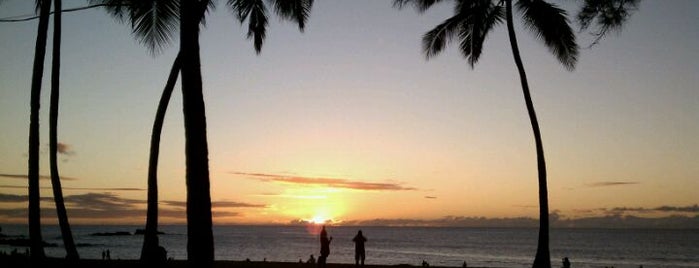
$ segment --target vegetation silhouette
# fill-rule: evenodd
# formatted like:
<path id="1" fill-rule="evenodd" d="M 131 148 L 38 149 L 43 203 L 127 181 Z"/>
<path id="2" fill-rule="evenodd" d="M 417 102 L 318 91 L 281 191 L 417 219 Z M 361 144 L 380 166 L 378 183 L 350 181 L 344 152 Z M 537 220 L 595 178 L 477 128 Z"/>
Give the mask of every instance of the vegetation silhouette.
<path id="1" fill-rule="evenodd" d="M 535 141 L 537 160 L 539 195 L 539 235 L 536 255 L 532 267 L 551 267 L 549 247 L 549 226 L 547 176 L 543 145 L 540 128 L 531 97 L 528 82 L 520 54 L 515 32 L 512 11 L 512 0 L 455 0 L 454 15 L 435 27 L 424 35 L 422 42 L 424 55 L 429 59 L 442 51 L 448 42 L 458 39 L 460 43 L 459 49 L 473 69 L 479 59 L 487 34 L 497 25 L 505 21 L 512 53 L 519 75 L 523 94 Z M 578 49 L 575 35 L 569 23 L 566 12 L 555 5 L 542 0 L 518 0 L 515 7 L 521 14 L 525 28 L 532 31 L 549 49 L 565 68 L 572 71 L 577 61 Z M 599 18 L 594 22 L 601 27 L 598 37 L 602 38 L 610 29 L 618 29 L 627 17 L 623 3 L 634 2 L 634 8 L 637 0 L 584 0 L 583 9 L 578 17 L 583 29 L 588 28 L 594 18 Z M 407 5 L 413 5 L 420 13 L 425 11 L 442 0 L 394 0 L 394 7 L 401 8 Z M 619 8 L 614 10 L 614 2 Z M 621 17 L 625 19 L 613 19 Z"/>
<path id="2" fill-rule="evenodd" d="M 57 138 L 60 86 L 60 59 L 61 39 L 62 23 L 61 25 L 62 14 L 61 10 L 62 6 L 62 0 L 53 0 L 54 4 L 54 22 L 52 60 L 51 81 L 50 106 L 50 128 L 50 143 L 49 147 L 50 161 L 50 171 L 54 201 L 56 208 L 62 238 L 66 252 L 66 258 L 72 260 L 77 260 L 79 257 L 70 226 L 66 209 L 64 202 L 58 166 L 58 138 Z"/>
<path id="3" fill-rule="evenodd" d="M 144 235 L 144 240 L 141 253 L 141 260 L 148 261 L 164 261 L 161 257 L 161 247 L 159 243 L 157 227 L 158 227 L 158 195 L 157 172 L 159 154 L 160 140 L 165 116 L 170 99 L 175 86 L 181 65 L 181 61 L 178 54 L 173 64 L 164 89 L 157 109 L 152 131 L 151 138 L 148 172 L 147 209 L 146 225 Z"/>
<path id="4" fill-rule="evenodd" d="M 202 91 L 198 38 L 199 34 L 199 24 L 203 22 L 207 10 L 214 6 L 212 1 L 170 1 L 105 0 L 91 2 L 106 5 L 109 12 L 119 18 L 123 18 L 127 12 L 134 31 L 141 42 L 147 44 L 152 52 L 161 49 L 164 44 L 169 42 L 179 19 L 180 31 L 180 50 L 167 83 L 176 78 L 177 69 L 181 72 L 185 126 L 187 175 L 188 256 L 191 261 L 208 266 L 213 260 L 213 241 L 208 171 L 208 156 L 205 113 Z M 249 23 L 247 38 L 253 39 L 256 52 L 260 53 L 265 36 L 267 21 L 266 8 L 263 2 L 258 0 L 233 0 L 227 1 L 242 24 L 247 19 Z M 157 152 L 154 151 L 157 121 L 154 125 L 151 147 L 151 158 L 149 162 L 149 208 L 142 258 L 153 248 L 157 247 L 157 235 L 154 231 L 157 225 L 157 176 L 150 176 L 157 165 Z M 298 22 L 300 31 L 303 31 L 313 0 L 297 0 L 291 1 L 273 0 L 274 10 L 283 19 Z M 171 90 L 167 85 L 159 106 L 159 111 L 156 117 L 160 116 L 161 105 L 166 105 L 162 110 L 164 114 Z"/>
<path id="5" fill-rule="evenodd" d="M 37 0 L 36 2 L 40 15 L 37 32 L 37 37 L 35 47 L 31 88 L 30 105 L 30 115 L 28 161 L 28 216 L 30 247 L 30 253 L 32 260 L 39 261 L 45 258 L 45 254 L 42 243 L 40 211 L 39 170 L 39 148 L 40 144 L 39 135 L 39 118 L 41 91 L 41 87 L 43 75 L 43 69 L 46 51 L 49 14 L 51 6 L 51 2 L 47 0 Z"/>

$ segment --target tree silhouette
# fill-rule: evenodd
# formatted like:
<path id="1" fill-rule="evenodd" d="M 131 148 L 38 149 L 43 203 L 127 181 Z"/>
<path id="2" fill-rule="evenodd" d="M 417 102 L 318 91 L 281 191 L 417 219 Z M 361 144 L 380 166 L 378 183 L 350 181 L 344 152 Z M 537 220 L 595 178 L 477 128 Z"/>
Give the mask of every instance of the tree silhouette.
<path id="1" fill-rule="evenodd" d="M 582 0 L 583 4 L 581 9 L 577 15 L 577 20 L 580 25 L 581 30 L 586 30 L 591 27 L 598 29 L 591 33 L 597 38 L 589 45 L 591 47 L 597 44 L 605 36 L 610 32 L 620 32 L 623 26 L 628 20 L 634 11 L 638 9 L 640 0 Z"/>
<path id="2" fill-rule="evenodd" d="M 36 4 L 40 14 L 35 47 L 31 88 L 30 105 L 30 117 L 28 161 L 28 217 L 31 258 L 37 261 L 43 259 L 45 256 L 41 231 L 40 206 L 39 175 L 39 148 L 40 144 L 39 135 L 39 115 L 40 107 L 41 87 L 43 75 L 43 67 L 45 58 L 49 15 L 51 4 L 51 0 L 37 0 Z"/>
<path id="3" fill-rule="evenodd" d="M 527 80 L 516 38 L 512 13 L 512 0 L 493 1 L 489 0 L 457 0 L 455 1 L 454 15 L 428 32 L 423 37 L 423 50 L 428 59 L 440 53 L 448 42 L 457 39 L 459 43 L 459 50 L 473 68 L 480 57 L 487 34 L 496 26 L 504 20 L 506 22 L 510 44 L 516 66 L 518 71 L 527 110 L 532 127 L 536 147 L 540 209 L 539 213 L 540 225 L 537 250 L 533 267 L 551 267 L 549 248 L 549 233 L 547 181 L 546 166 L 542 139 Z M 519 0 L 516 5 L 517 9 L 521 14 L 524 25 L 536 35 L 568 70 L 572 70 L 577 60 L 578 48 L 573 31 L 569 24 L 566 12 L 555 5 L 541 0 Z M 420 11 L 425 11 L 441 0 L 395 0 L 393 4 L 399 8 L 411 3 Z"/>
<path id="4" fill-rule="evenodd" d="M 423 36 L 423 51 L 428 59 L 440 53 L 445 47 L 447 43 L 455 39 L 459 41 L 459 50 L 473 68 L 479 59 L 487 34 L 504 20 L 506 23 L 510 45 L 519 75 L 524 98 L 536 145 L 540 210 L 539 211 L 540 224 L 537 251 L 532 267 L 551 267 L 549 248 L 549 212 L 546 166 L 542 139 L 537 118 L 531 97 L 526 75 L 520 54 L 514 28 L 512 0 L 455 0 L 454 15 Z M 555 5 L 542 0 L 518 0 L 515 6 L 520 13 L 525 27 L 544 43 L 565 68 L 572 71 L 577 61 L 578 49 L 575 36 L 569 24 L 566 12 Z M 595 33 L 597 37 L 592 45 L 596 44 L 608 31 L 619 30 L 641 0 L 583 0 L 583 6 L 577 17 L 583 31 L 594 24 L 600 29 Z M 419 12 L 423 12 L 444 0 L 394 0 L 394 6 L 401 8 L 407 5 L 413 5 Z"/>
<path id="5" fill-rule="evenodd" d="M 53 42 L 52 63 L 51 78 L 50 109 L 50 170 L 53 194 L 62 238 L 64 242 L 64 247 L 67 253 L 66 258 L 71 260 L 80 259 L 73 238 L 64 202 L 58 168 L 58 140 L 57 136 L 58 122 L 60 83 L 60 62 L 61 34 L 62 0 L 54 0 L 54 23 Z"/>
<path id="6" fill-rule="evenodd" d="M 180 64 L 180 71 L 182 75 L 182 88 L 186 146 L 187 215 L 188 227 L 188 260 L 209 267 L 213 260 L 213 241 L 208 164 L 208 147 L 206 135 L 206 121 L 202 90 L 201 73 L 198 38 L 199 34 L 199 24 L 203 22 L 207 10 L 214 5 L 212 1 L 169 1 L 105 0 L 96 2 L 109 3 L 108 10 L 114 15 L 121 18 L 128 16 L 137 37 L 153 51 L 160 49 L 170 40 L 177 21 L 173 19 L 179 15 L 180 37 L 180 50 L 168 80 L 168 85 L 176 76 L 177 65 Z M 267 9 L 263 0 L 228 0 L 228 4 L 241 23 L 248 19 L 248 39 L 253 39 L 255 51 L 259 54 L 266 35 L 267 19 Z M 267 0 L 268 4 L 272 4 L 276 13 L 283 19 L 298 22 L 300 30 L 303 30 L 312 6 L 313 0 Z M 157 178 L 157 173 L 149 167 L 149 209 L 142 258 L 157 242 L 157 235 L 154 230 L 157 225 L 157 202 Z M 151 144 L 151 164 L 157 164 L 157 151 L 153 150 L 159 131 L 156 118 Z M 168 86 L 162 96 L 157 117 L 160 117 L 160 111 L 165 112 L 168 96 Z"/>

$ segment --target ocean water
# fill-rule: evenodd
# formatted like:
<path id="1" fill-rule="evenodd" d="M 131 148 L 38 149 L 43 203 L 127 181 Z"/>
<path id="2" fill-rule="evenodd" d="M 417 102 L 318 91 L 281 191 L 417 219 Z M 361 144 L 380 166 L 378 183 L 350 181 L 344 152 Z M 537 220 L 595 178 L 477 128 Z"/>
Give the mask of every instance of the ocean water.
<path id="1" fill-rule="evenodd" d="M 354 247 L 352 240 L 358 229 L 362 229 L 368 240 L 366 244 L 367 264 L 404 264 L 419 265 L 424 259 L 432 265 L 460 267 L 464 260 L 471 266 L 502 267 L 530 267 L 536 250 L 537 229 L 497 228 L 439 228 L 417 227 L 330 227 L 327 232 L 335 238 L 331 244 L 331 254 L 328 259 L 328 263 L 354 263 Z M 551 258 L 553 267 L 560 267 L 562 257 L 569 257 L 573 267 L 622 267 L 699 267 L 699 229 L 679 230 L 575 229 L 552 229 L 551 234 Z M 313 253 L 317 259 L 319 248 L 317 230 L 311 227 L 299 226 L 216 226 L 214 230 L 215 242 L 215 258 L 219 260 L 260 260 L 294 262 L 305 260 Z M 139 235 L 121 236 L 92 236 L 91 233 L 124 231 L 133 233 L 139 226 L 73 226 L 73 233 L 82 258 L 101 258 L 101 251 L 109 248 L 112 259 L 138 259 L 143 236 Z M 161 244 L 168 250 L 168 256 L 177 259 L 186 259 L 186 226 L 164 226 L 160 230 L 166 233 L 160 236 Z M 57 257 L 65 256 L 58 226 L 47 226 L 43 228 L 44 240 L 59 246 L 46 248 L 47 255 Z M 5 225 L 2 232 L 7 235 L 27 235 L 27 226 Z M 0 244 L 0 251 L 8 252 L 14 248 Z"/>

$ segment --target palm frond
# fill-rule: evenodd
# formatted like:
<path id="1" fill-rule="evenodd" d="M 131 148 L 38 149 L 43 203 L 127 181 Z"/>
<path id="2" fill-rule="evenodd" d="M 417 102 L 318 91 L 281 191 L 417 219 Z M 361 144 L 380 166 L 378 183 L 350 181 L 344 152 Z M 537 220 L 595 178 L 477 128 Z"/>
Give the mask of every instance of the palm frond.
<path id="1" fill-rule="evenodd" d="M 179 23 L 179 1 L 163 0 L 149 0 L 147 1 L 139 1 L 131 11 L 130 19 L 134 33 L 139 41 L 147 46 L 151 52 L 158 53 L 167 45 L 171 42 L 173 34 L 177 32 Z"/>
<path id="2" fill-rule="evenodd" d="M 99 5 L 97 4 L 106 5 L 103 7 L 107 13 L 116 19 L 120 22 L 124 22 L 124 18 L 128 16 L 131 5 L 132 0 L 88 0 L 89 5 Z"/>
<path id="3" fill-rule="evenodd" d="M 577 20 L 580 25 L 580 30 L 583 31 L 589 28 L 593 23 L 597 25 L 597 30 L 592 33 L 597 37 L 590 46 L 594 45 L 610 31 L 620 31 L 625 22 L 629 19 L 633 11 L 637 10 L 640 0 L 585 0 L 581 9 L 577 16 Z"/>
<path id="4" fill-rule="evenodd" d="M 456 15 L 446 20 L 434 28 L 423 35 L 422 42 L 422 48 L 425 55 L 427 59 L 437 55 L 445 48 L 446 44 L 450 42 L 457 33 L 459 26 L 463 20 L 460 14 L 456 14 Z"/>
<path id="5" fill-rule="evenodd" d="M 401 10 L 404 6 L 409 5 L 413 5 L 416 10 L 421 13 L 424 12 L 436 4 L 445 1 L 443 0 L 394 0 L 393 2 L 393 6 Z"/>
<path id="6" fill-rule="evenodd" d="M 537 38 L 542 40 L 549 49 L 564 66 L 569 70 L 574 69 L 578 55 L 578 48 L 575 36 L 567 18 L 567 13 L 553 4 L 548 3 L 542 0 L 519 0 L 516 5 L 517 8 L 522 14 L 524 25 L 535 34 Z"/>
<path id="7" fill-rule="evenodd" d="M 240 22 L 243 23 L 247 18 L 248 22 L 248 28 L 247 39 L 253 39 L 254 46 L 256 53 L 260 53 L 266 34 L 266 28 L 268 24 L 267 12 L 264 4 L 262 0 L 229 0 L 228 4 Z"/>
<path id="8" fill-rule="evenodd" d="M 504 17 L 503 7 L 494 5 L 491 0 L 479 0 L 477 1 L 463 1 L 457 5 L 456 10 L 466 18 L 463 22 L 459 31 L 460 47 L 460 51 L 467 60 L 473 68 L 482 54 L 483 45 L 489 32 L 496 26 L 503 21 Z"/>
<path id="9" fill-rule="evenodd" d="M 154 54 L 160 53 L 172 40 L 173 35 L 177 32 L 179 23 L 179 1 L 167 0 L 90 0 L 89 2 L 93 4 L 108 4 L 105 7 L 108 13 L 122 22 L 128 19 L 131 24 L 132 32 L 136 37 L 139 42 L 147 46 L 150 52 Z"/>
<path id="10" fill-rule="evenodd" d="M 279 16 L 283 19 L 291 21 L 298 23 L 299 30 L 302 32 L 304 31 L 305 25 L 310 15 L 311 10 L 314 0 L 272 0 L 275 12 Z"/>

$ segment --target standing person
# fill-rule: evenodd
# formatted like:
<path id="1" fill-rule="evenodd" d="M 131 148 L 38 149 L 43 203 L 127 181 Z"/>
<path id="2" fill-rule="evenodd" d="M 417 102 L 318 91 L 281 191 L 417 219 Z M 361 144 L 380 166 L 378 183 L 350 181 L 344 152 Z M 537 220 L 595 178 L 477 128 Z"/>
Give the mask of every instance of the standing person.
<path id="1" fill-rule="evenodd" d="M 353 241 L 355 244 L 355 265 L 359 265 L 361 259 L 361 265 L 364 266 L 365 256 L 365 246 L 364 244 L 367 240 L 363 235 L 361 230 L 359 230 L 357 234 L 353 239 Z"/>
<path id="2" fill-rule="evenodd" d="M 331 236 L 328 240 L 328 236 L 324 226 L 323 226 L 320 234 L 320 238 L 321 248 L 320 255 L 318 259 L 318 267 L 321 268 L 325 268 L 326 266 L 327 257 L 329 256 L 330 252 L 329 245 L 333 238 Z"/>
<path id="3" fill-rule="evenodd" d="M 569 257 L 564 257 L 562 260 L 562 267 L 565 268 L 570 268 L 571 266 L 571 264 L 568 258 Z"/>

